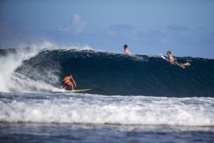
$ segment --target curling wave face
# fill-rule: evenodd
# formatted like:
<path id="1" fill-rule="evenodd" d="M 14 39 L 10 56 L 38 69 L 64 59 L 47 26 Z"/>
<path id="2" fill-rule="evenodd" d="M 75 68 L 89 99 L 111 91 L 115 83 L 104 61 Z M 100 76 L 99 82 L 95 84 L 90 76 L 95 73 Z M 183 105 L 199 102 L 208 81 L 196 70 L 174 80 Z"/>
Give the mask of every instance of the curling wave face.
<path id="1" fill-rule="evenodd" d="M 84 88 L 91 88 L 93 89 L 89 92 L 93 94 L 110 95 L 136 95 L 182 97 L 214 97 L 214 60 L 210 59 L 194 58 L 188 57 L 182 58 L 176 57 L 179 62 L 189 61 L 192 65 L 184 69 L 169 63 L 157 56 L 152 57 L 143 55 L 134 56 L 130 56 L 122 54 L 117 54 L 102 52 L 97 52 L 90 50 L 66 49 L 44 49 L 36 50 L 32 48 L 26 48 L 24 49 L 1 49 L 0 54 L 1 61 L 0 92 L 50 92 L 61 91 L 62 88 L 60 84 L 63 77 L 71 73 L 75 80 L 79 89 Z"/>

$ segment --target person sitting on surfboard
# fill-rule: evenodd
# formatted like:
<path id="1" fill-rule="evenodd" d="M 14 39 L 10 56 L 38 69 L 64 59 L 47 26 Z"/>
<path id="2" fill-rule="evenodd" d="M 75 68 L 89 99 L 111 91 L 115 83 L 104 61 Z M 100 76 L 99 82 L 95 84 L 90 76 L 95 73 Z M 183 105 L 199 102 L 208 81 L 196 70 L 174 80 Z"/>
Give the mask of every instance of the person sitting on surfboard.
<path id="1" fill-rule="evenodd" d="M 124 53 L 127 54 L 131 55 L 130 51 L 126 48 L 129 46 L 125 45 L 124 44 L 124 49 L 125 49 Z"/>
<path id="2" fill-rule="evenodd" d="M 76 88 L 76 83 L 71 74 L 68 76 L 64 77 L 64 80 L 63 78 L 62 83 L 63 87 L 66 91 L 67 87 L 67 86 L 71 86 L 72 90 L 74 90 L 74 85 Z"/>
<path id="3" fill-rule="evenodd" d="M 179 62 L 175 61 L 171 54 L 171 51 L 167 51 L 167 53 L 169 61 L 173 64 L 177 64 L 177 65 L 182 67 L 187 66 L 191 65 L 187 62 L 183 64 L 181 63 L 177 63 Z"/>

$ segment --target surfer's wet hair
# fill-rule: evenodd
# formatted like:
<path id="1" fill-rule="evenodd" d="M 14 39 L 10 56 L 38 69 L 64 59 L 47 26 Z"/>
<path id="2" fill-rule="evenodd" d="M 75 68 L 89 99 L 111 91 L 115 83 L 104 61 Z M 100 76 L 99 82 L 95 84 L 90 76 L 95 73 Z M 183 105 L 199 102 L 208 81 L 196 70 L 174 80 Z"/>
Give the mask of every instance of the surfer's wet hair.
<path id="1" fill-rule="evenodd" d="M 127 48 L 129 46 L 125 45 L 124 44 L 124 48 Z"/>
<path id="2" fill-rule="evenodd" d="M 171 54 L 171 51 L 167 51 L 167 54 Z"/>

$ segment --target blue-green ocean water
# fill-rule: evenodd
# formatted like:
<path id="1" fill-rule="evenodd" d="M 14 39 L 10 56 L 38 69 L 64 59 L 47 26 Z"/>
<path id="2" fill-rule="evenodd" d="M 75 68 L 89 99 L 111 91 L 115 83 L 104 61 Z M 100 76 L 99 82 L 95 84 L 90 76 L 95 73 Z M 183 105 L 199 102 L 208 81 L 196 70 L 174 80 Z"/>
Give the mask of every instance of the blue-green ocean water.
<path id="1" fill-rule="evenodd" d="M 141 55 L 129 56 L 124 54 L 100 52 L 88 50 L 53 48 L 41 48 L 32 48 L 9 49 L 0 49 L 0 142 L 71 142 L 181 142 L 213 142 L 214 132 L 214 59 L 209 59 L 186 57 L 175 57 L 177 61 L 183 63 L 187 61 L 192 65 L 183 69 L 164 60 L 159 56 L 153 56 Z M 86 93 L 73 93 L 63 90 L 61 84 L 61 79 L 71 73 L 77 84 L 77 89 L 93 88 Z"/>

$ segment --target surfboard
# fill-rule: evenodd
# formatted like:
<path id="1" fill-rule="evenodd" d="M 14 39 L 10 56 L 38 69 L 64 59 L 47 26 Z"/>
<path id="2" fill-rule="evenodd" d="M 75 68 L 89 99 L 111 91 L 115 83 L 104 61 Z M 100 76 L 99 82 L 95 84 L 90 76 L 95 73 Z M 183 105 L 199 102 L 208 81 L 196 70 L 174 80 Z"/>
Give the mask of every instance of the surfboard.
<path id="1" fill-rule="evenodd" d="M 144 59 L 142 57 L 135 55 L 129 55 L 131 56 L 133 60 L 142 61 Z"/>
<path id="2" fill-rule="evenodd" d="M 73 90 L 70 91 L 76 93 L 81 92 L 85 92 L 91 90 L 91 88 L 89 89 L 81 89 L 71 91 Z"/>
<path id="3" fill-rule="evenodd" d="M 166 58 L 160 53 L 161 58 L 162 58 L 167 61 L 170 62 L 167 58 Z"/>

